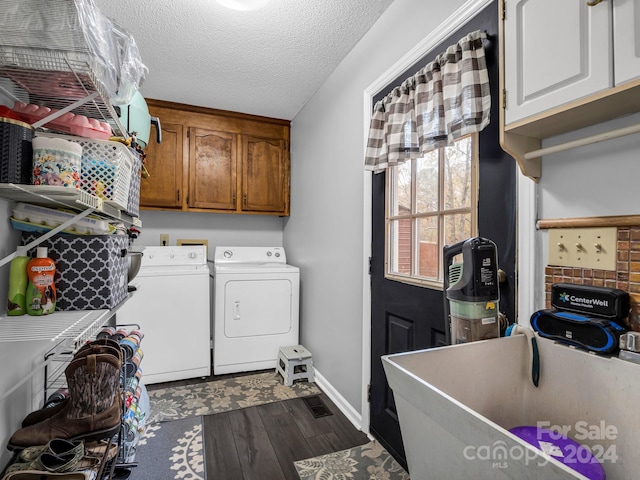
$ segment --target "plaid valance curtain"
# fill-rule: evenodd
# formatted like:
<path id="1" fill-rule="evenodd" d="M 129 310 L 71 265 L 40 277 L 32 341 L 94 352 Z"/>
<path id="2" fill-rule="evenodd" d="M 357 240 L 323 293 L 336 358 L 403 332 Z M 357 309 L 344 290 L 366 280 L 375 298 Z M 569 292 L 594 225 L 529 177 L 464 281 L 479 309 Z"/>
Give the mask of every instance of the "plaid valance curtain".
<path id="1" fill-rule="evenodd" d="M 458 43 L 449 47 L 446 51 L 375 104 L 370 126 L 364 169 L 378 172 L 413 158 L 418 158 L 430 150 L 451 144 L 455 139 L 467 134 L 480 131 L 488 124 L 491 102 L 483 42 L 487 35 L 481 31 L 475 31 L 462 38 Z"/>

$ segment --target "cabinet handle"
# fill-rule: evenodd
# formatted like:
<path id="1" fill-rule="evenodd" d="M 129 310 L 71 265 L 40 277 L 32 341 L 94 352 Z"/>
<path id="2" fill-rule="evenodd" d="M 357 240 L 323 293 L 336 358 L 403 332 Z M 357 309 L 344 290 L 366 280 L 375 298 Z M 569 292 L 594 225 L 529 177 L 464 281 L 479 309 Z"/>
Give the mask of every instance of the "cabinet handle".
<path id="1" fill-rule="evenodd" d="M 590 7 L 591 7 L 595 6 L 603 1 L 604 0 L 587 0 L 586 4 Z"/>
<path id="2" fill-rule="evenodd" d="M 244 206 L 246 207 L 247 205 L 247 194 L 244 194 L 243 197 Z"/>
<path id="3" fill-rule="evenodd" d="M 178 188 L 177 193 L 177 200 L 179 203 L 180 199 L 180 191 Z"/>

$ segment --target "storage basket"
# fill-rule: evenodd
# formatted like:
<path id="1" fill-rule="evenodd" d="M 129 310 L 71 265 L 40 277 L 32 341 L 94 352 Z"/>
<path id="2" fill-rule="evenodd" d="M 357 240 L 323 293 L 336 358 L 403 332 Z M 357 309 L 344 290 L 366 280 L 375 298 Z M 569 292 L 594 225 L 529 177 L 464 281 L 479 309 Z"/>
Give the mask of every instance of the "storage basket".
<path id="1" fill-rule="evenodd" d="M 81 177 L 80 188 L 85 191 L 102 199 L 106 202 L 121 210 L 126 210 L 128 205 L 130 187 L 132 175 L 133 156 L 126 146 L 118 142 L 104 141 L 71 136 L 38 133 L 38 135 L 57 138 L 62 138 L 80 144 L 83 148 L 81 164 Z"/>
<path id="2" fill-rule="evenodd" d="M 139 215 L 140 192 L 141 182 L 141 177 L 142 161 L 139 154 L 134 150 L 130 148 L 129 150 L 133 158 L 133 164 L 130 185 L 128 203 L 126 213 L 134 217 L 138 217 Z"/>
<path id="3" fill-rule="evenodd" d="M 124 235 L 72 235 L 60 234 L 43 241 L 40 245 L 48 248 L 48 256 L 56 262 L 56 273 L 54 279 L 58 295 L 56 309 L 62 311 L 112 309 L 128 296 L 127 276 L 128 268 L 128 257 L 122 253 L 128 248 L 128 237 Z M 38 238 L 39 234 L 22 232 L 22 245 L 26 245 Z M 29 256 L 35 255 L 36 248 L 29 250 Z"/>
<path id="4" fill-rule="evenodd" d="M 32 146 L 33 128 L 29 125 L 20 121 L 2 117 L 0 120 L 0 183 L 31 184 L 32 157 Z"/>

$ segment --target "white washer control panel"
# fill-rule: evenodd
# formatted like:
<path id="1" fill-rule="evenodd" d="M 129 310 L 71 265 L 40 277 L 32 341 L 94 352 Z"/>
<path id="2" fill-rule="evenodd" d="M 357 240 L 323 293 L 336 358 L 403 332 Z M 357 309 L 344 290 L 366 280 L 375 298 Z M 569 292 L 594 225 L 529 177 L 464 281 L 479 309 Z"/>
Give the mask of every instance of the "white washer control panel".
<path id="1" fill-rule="evenodd" d="M 145 267 L 158 266 L 197 266 L 206 265 L 206 247 L 203 245 L 190 245 L 188 246 L 148 246 L 141 249 L 143 253 L 141 265 Z"/>

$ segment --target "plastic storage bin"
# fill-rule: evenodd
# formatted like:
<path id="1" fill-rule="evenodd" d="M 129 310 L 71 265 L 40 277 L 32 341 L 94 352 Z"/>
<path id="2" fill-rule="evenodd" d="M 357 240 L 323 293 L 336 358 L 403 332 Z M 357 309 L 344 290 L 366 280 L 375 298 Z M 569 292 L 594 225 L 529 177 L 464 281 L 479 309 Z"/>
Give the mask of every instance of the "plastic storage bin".
<path id="1" fill-rule="evenodd" d="M 126 210 L 128 205 L 133 161 L 133 156 L 124 144 L 117 142 L 96 140 L 70 136 L 38 133 L 38 136 L 61 138 L 78 143 L 82 146 L 81 175 L 80 188 L 85 191 L 100 198 L 119 209 Z"/>
<path id="2" fill-rule="evenodd" d="M 42 230 L 44 231 L 52 229 L 73 218 L 75 214 L 55 209 L 34 205 L 22 203 L 17 203 L 13 209 L 12 225 L 14 221 L 19 224 L 13 226 L 18 229 L 23 230 L 27 229 L 19 227 L 25 226 L 34 228 L 41 227 L 47 227 Z M 63 231 L 68 233 L 79 234 L 103 235 L 112 233 L 115 229 L 105 220 L 88 216 L 80 219 Z"/>

